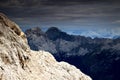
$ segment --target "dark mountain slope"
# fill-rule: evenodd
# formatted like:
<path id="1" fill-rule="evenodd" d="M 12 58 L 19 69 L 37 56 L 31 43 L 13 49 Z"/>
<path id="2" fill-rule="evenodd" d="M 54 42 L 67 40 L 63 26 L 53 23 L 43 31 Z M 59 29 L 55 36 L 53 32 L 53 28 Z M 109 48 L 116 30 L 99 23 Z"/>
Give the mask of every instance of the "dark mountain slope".
<path id="1" fill-rule="evenodd" d="M 120 64 L 120 40 L 119 38 L 115 39 L 99 38 L 95 38 L 93 39 L 89 37 L 79 36 L 70 35 L 62 31 L 55 27 L 50 27 L 46 32 L 36 31 L 36 33 L 40 33 L 39 37 L 38 34 L 34 34 L 34 31 L 31 29 L 27 30 L 26 32 L 28 40 L 28 42 L 32 49 L 41 50 L 45 50 L 51 52 L 55 57 L 58 61 L 65 61 L 69 62 L 69 63 L 74 65 L 79 68 L 84 72 L 88 74 L 95 80 L 120 80 L 119 74 L 120 72 L 120 68 L 119 70 Z"/>
<path id="2" fill-rule="evenodd" d="M 57 28 L 56 27 L 53 27 L 49 28 L 46 32 L 46 34 L 49 39 L 54 41 L 58 39 L 58 38 L 63 39 L 67 41 L 73 41 L 74 40 L 74 36 L 68 35 L 67 33 L 63 32 Z"/>

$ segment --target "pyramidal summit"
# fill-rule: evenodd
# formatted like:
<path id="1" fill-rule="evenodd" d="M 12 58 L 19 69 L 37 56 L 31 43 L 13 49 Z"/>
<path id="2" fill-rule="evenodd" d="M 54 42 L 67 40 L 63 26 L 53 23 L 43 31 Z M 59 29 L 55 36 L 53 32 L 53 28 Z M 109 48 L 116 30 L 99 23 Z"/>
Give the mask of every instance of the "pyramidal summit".
<path id="1" fill-rule="evenodd" d="M 0 80 L 92 80 L 90 77 L 83 73 L 78 69 L 72 65 L 69 64 L 65 62 L 57 62 L 53 56 L 48 52 L 42 51 L 35 51 L 31 50 L 29 46 L 28 47 L 27 39 L 24 33 L 17 24 L 10 20 L 7 16 L 2 13 L 0 13 Z"/>

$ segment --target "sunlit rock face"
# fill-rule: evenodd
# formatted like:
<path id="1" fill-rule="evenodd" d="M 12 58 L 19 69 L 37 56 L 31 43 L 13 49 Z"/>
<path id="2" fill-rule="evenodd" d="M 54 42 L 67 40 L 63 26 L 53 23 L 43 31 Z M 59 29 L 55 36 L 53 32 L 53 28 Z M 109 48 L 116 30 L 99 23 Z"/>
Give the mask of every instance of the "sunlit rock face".
<path id="1" fill-rule="evenodd" d="M 34 51 L 30 50 L 29 46 L 28 46 L 26 38 L 24 34 L 19 27 L 19 26 L 7 18 L 4 14 L 0 13 L 0 80 L 92 80 L 91 78 L 80 71 L 80 70 L 73 66 L 67 63 L 63 62 L 57 62 L 54 58 L 49 52 L 41 51 Z"/>

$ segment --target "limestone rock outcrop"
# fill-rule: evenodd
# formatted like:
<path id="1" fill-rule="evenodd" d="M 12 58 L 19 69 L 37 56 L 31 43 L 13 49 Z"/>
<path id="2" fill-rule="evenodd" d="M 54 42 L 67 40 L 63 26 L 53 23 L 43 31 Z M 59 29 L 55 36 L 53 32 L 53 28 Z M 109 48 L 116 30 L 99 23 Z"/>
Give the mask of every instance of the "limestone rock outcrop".
<path id="1" fill-rule="evenodd" d="M 41 51 L 34 51 L 30 50 L 30 49 L 27 43 L 27 39 L 26 39 L 24 34 L 19 27 L 19 26 L 7 18 L 4 14 L 0 13 L 0 80 L 92 80 L 91 78 L 80 71 L 80 70 L 73 66 L 67 63 L 63 62 L 57 62 L 54 58 L 49 52 Z M 23 37 L 24 35 L 24 39 Z"/>
<path id="2" fill-rule="evenodd" d="M 16 23 L 10 20 L 7 16 L 2 13 L 0 13 L 0 22 L 2 23 L 0 23 L 3 27 L 4 26 L 11 28 L 16 34 L 24 39 L 25 39 L 26 42 L 26 37 L 24 33 L 23 31 L 22 33 L 22 31 Z"/>

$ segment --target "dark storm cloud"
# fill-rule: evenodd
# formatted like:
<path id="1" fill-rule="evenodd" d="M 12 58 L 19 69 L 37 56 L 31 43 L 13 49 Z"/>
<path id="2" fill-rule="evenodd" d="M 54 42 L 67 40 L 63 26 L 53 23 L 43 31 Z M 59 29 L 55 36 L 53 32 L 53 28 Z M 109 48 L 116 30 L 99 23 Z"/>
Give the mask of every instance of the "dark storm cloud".
<path id="1" fill-rule="evenodd" d="M 32 7 L 44 5 L 61 5 L 59 6 L 66 5 L 74 5 L 79 4 L 83 3 L 81 4 L 86 3 L 84 4 L 89 3 L 106 3 L 104 2 L 111 3 L 116 3 L 120 2 L 119 0 L 0 0 L 0 4 L 2 4 L 0 6 L 9 7 L 13 7 L 11 6 L 16 7 L 26 7 L 24 6 L 28 7 Z"/>
<path id="2" fill-rule="evenodd" d="M 40 25 L 45 24 L 45 25 L 56 24 L 60 24 L 60 23 L 64 25 L 65 24 L 71 25 L 73 24 L 74 26 L 77 25 L 77 27 L 84 26 L 97 26 L 99 25 L 104 26 L 108 26 L 114 24 L 119 25 L 120 19 L 120 1 L 118 0 L 0 0 L 0 11 L 5 13 L 6 14 L 12 19 L 23 26 L 26 25 L 36 25 L 36 24 Z"/>

